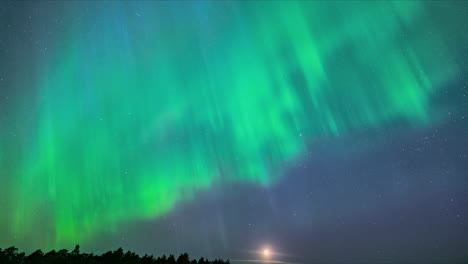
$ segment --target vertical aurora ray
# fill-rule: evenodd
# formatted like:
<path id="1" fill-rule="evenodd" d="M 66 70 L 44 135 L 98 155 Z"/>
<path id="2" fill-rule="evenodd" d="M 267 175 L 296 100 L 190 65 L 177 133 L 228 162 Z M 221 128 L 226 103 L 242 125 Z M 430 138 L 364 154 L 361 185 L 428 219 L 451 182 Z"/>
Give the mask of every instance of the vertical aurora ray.
<path id="1" fill-rule="evenodd" d="M 452 62 L 443 37 L 436 32 L 429 39 L 418 32 L 428 19 L 423 2 L 407 1 L 370 3 L 366 2 L 201 2 L 168 3 L 156 2 L 122 3 L 118 2 L 67 3 L 66 14 L 84 18 L 66 32 L 48 58 L 36 87 L 38 96 L 35 127 L 29 135 L 34 143 L 21 150 L 25 154 L 11 184 L 11 193 L 16 199 L 8 218 L 18 239 L 31 239 L 39 245 L 59 246 L 91 239 L 99 232 L 116 232 L 121 224 L 131 220 L 158 217 L 169 211 L 180 201 L 191 199 L 195 193 L 219 181 L 235 181 L 266 185 L 273 183 L 286 163 L 300 156 L 306 144 L 324 137 L 339 137 L 367 127 L 378 129 L 396 120 L 422 124 L 432 121 L 434 110 L 431 104 L 431 95 L 457 73 L 459 67 Z M 39 217 L 49 219 L 47 226 L 38 230 L 34 220 Z M 6 152 L 0 150 L 0 161 Z"/>

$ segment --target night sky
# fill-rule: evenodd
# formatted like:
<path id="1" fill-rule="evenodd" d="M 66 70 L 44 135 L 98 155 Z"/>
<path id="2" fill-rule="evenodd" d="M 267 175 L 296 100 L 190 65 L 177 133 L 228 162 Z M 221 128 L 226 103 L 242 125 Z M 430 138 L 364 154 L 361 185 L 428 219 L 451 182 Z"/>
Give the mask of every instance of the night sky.
<path id="1" fill-rule="evenodd" d="M 192 257 L 231 259 L 233 263 L 419 263 L 468 263 L 468 1 L 297 1 L 189 1 L 171 2 L 79 1 L 21 2 L 1 1 L 0 6 L 0 248 L 14 245 L 25 251 L 69 248 L 80 243 L 82 251 L 100 253 L 120 247 L 142 254 L 179 254 L 187 251 Z M 270 256 L 261 256 L 264 249 L 270 249 Z"/>

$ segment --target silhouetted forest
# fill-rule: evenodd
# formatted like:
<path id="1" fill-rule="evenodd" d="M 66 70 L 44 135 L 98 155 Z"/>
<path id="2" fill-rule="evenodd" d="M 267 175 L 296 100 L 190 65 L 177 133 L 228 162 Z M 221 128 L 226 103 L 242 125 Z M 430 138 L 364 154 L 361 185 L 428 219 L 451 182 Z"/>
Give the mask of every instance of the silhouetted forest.
<path id="1" fill-rule="evenodd" d="M 145 255 L 141 257 L 135 253 L 130 251 L 124 252 L 122 248 L 99 255 L 80 253 L 80 248 L 78 244 L 73 251 L 69 252 L 68 250 L 64 249 L 57 251 L 53 250 L 45 254 L 40 250 L 38 250 L 29 255 L 22 253 L 18 253 L 18 249 L 15 247 L 11 247 L 4 250 L 0 249 L 0 264 L 7 264 L 13 263 L 18 264 L 230 264 L 229 260 L 212 260 L 212 261 L 201 258 L 198 260 L 191 260 L 188 254 L 186 253 L 181 254 L 177 259 L 172 255 L 155 258 L 153 256 Z"/>

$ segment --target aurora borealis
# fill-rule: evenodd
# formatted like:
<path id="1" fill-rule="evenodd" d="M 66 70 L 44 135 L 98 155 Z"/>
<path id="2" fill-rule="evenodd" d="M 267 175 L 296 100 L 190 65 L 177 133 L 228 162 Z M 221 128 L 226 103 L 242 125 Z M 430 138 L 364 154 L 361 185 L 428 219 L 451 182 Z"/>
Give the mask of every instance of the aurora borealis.
<path id="1" fill-rule="evenodd" d="M 345 153 L 354 147 L 334 148 L 336 142 L 352 142 L 367 134 L 371 143 L 351 144 L 368 158 L 373 145 L 382 146 L 407 134 L 434 129 L 461 117 L 457 130 L 465 131 L 466 92 L 444 97 L 452 89 L 466 85 L 466 48 L 468 43 L 466 3 L 409 1 L 330 1 L 238 1 L 123 2 L 94 1 L 54 2 L 1 3 L 2 35 L 1 89 L 0 114 L 0 203 L 3 207 L 0 217 L 0 246 L 15 244 L 28 248 L 68 247 L 78 243 L 91 246 L 100 236 L 116 236 L 140 222 L 159 221 L 208 193 L 234 188 L 288 189 L 282 185 L 292 176 L 287 172 L 308 155 L 319 156 L 325 151 L 316 144 L 331 144 L 327 151 Z M 465 139 L 458 146 L 463 160 L 451 163 L 458 176 L 448 186 L 467 189 L 466 155 Z M 306 176 L 311 181 L 320 177 L 313 169 Z M 228 238 L 235 229 L 222 231 Z M 384 171 L 375 175 L 385 181 Z M 237 199 L 239 204 L 248 202 Z"/>

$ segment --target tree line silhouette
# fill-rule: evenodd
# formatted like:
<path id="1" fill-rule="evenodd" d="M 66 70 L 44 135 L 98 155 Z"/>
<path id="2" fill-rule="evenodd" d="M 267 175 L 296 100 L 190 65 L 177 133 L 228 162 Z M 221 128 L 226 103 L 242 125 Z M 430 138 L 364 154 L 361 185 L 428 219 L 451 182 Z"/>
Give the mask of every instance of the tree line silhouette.
<path id="1" fill-rule="evenodd" d="M 124 252 L 122 248 L 120 248 L 114 251 L 109 251 L 101 255 L 97 255 L 84 253 L 80 253 L 80 248 L 77 244 L 73 251 L 69 252 L 65 249 L 57 251 L 53 250 L 44 254 L 41 250 L 37 250 L 29 255 L 27 255 L 23 252 L 18 254 L 18 248 L 12 247 L 2 250 L 0 247 L 0 263 L 3 264 L 230 264 L 229 260 L 221 260 L 217 259 L 213 260 L 207 260 L 202 257 L 198 260 L 190 259 L 188 253 L 183 253 L 176 259 L 174 255 L 172 255 L 155 258 L 151 255 L 145 255 L 141 257 L 135 253 L 130 251 Z"/>

